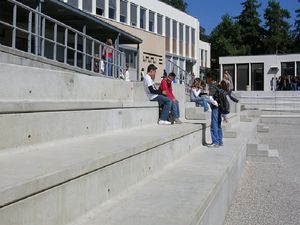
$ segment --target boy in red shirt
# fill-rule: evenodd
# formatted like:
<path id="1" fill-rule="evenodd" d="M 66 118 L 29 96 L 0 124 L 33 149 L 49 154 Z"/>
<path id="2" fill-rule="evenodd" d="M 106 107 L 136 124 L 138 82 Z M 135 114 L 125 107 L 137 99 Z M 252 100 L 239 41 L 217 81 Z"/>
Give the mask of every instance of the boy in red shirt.
<path id="1" fill-rule="evenodd" d="M 159 89 L 162 91 L 164 91 L 166 97 L 167 97 L 172 101 L 172 105 L 171 110 L 174 117 L 174 123 L 180 124 L 182 123 L 179 118 L 180 118 L 179 106 L 179 102 L 178 102 L 173 94 L 172 85 L 172 83 L 176 76 L 175 73 L 171 72 L 167 77 L 162 80 Z"/>

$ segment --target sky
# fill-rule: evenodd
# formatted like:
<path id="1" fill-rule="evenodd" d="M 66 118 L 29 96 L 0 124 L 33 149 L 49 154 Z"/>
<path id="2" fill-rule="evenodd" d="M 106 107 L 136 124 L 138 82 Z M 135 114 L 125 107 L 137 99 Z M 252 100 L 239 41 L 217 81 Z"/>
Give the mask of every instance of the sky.
<path id="1" fill-rule="evenodd" d="M 221 17 L 227 13 L 231 16 L 235 17 L 241 14 L 242 8 L 241 4 L 245 0 L 185 0 L 188 4 L 188 13 L 194 17 L 198 18 L 201 26 L 205 28 L 206 32 L 205 32 L 208 36 L 214 28 L 221 22 Z M 289 20 L 290 24 L 294 24 L 296 17 L 295 9 L 300 9 L 300 3 L 296 0 L 279 0 L 281 8 L 286 9 L 290 12 L 291 19 Z M 263 20 L 264 11 L 267 6 L 268 0 L 259 0 L 262 4 L 260 8 L 259 7 L 260 18 Z"/>

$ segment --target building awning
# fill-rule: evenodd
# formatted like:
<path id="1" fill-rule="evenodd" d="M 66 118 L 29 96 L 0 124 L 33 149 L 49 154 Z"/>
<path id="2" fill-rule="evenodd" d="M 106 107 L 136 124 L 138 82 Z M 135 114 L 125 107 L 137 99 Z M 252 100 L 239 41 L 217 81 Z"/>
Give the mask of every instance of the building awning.
<path id="1" fill-rule="evenodd" d="M 143 43 L 141 39 L 108 23 L 92 15 L 70 5 L 60 0 L 48 0 L 43 2 L 42 3 L 42 13 L 43 13 L 77 30 L 82 31 L 85 24 L 86 28 L 86 34 L 100 41 L 105 42 L 108 37 L 114 40 L 119 36 L 119 44 L 138 44 Z M 18 0 L 21 2 L 34 8 L 35 8 L 38 1 L 34 0 Z"/>

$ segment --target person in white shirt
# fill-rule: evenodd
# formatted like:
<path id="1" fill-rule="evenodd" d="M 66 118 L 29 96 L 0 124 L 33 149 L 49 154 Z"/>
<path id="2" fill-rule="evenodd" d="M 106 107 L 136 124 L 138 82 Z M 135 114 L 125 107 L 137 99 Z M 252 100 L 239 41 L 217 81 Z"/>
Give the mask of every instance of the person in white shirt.
<path id="1" fill-rule="evenodd" d="M 155 85 L 154 81 L 156 73 L 157 68 L 154 64 L 150 64 L 147 69 L 147 73 L 144 77 L 144 82 L 143 80 L 144 86 L 144 90 L 150 101 L 157 101 L 163 108 L 159 119 L 158 124 L 163 125 L 171 125 L 171 122 L 168 121 L 169 115 L 170 109 L 171 111 L 172 102 L 170 99 L 165 96 L 164 95 L 164 91 L 161 91 L 156 88 Z"/>

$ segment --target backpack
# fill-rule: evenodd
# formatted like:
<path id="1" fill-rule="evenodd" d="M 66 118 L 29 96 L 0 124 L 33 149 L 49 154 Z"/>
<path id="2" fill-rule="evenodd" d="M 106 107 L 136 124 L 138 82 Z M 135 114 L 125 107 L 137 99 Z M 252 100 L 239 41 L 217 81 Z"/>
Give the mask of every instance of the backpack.
<path id="1" fill-rule="evenodd" d="M 216 89 L 216 92 L 214 96 L 213 97 L 218 103 L 219 106 L 218 107 L 220 111 L 222 114 L 226 114 L 230 113 L 230 104 L 227 98 L 227 92 L 224 90 L 220 88 L 215 85 L 212 85 L 212 87 Z"/>

